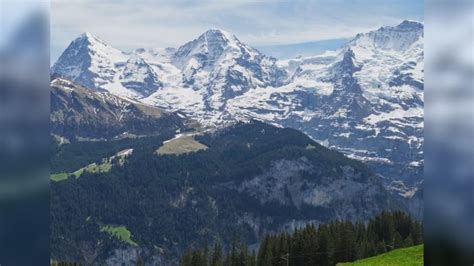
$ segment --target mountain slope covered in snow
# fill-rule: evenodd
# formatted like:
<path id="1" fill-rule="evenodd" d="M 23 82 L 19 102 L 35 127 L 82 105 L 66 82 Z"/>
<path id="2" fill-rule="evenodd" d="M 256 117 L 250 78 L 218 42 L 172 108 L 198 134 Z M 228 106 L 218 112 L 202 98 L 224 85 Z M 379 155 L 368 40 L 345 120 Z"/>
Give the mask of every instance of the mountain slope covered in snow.
<path id="1" fill-rule="evenodd" d="M 358 35 L 340 50 L 315 57 L 280 62 L 292 76 L 289 83 L 283 86 L 259 88 L 233 100 L 229 105 L 232 112 L 244 117 L 255 117 L 300 129 L 327 146 L 340 150 L 350 156 L 367 162 L 387 178 L 385 183 L 389 186 L 393 179 L 401 180 L 413 188 L 422 179 L 423 157 L 423 24 L 406 21 L 395 27 L 383 27 L 375 31 Z"/>
<path id="2" fill-rule="evenodd" d="M 139 49 L 132 52 L 124 52 L 117 50 L 91 34 L 85 34 L 74 40 L 52 68 L 52 72 L 66 77 L 83 86 L 96 90 L 102 90 L 174 112 L 179 111 L 211 128 L 220 127 L 241 120 L 256 119 L 301 130 L 324 145 L 342 152 L 348 156 L 366 162 L 383 177 L 385 186 L 404 198 L 410 198 L 417 193 L 422 180 L 423 166 L 423 24 L 404 20 L 400 25 L 383 27 L 373 31 L 359 34 L 345 44 L 342 48 L 316 56 L 280 61 L 265 55 L 241 41 L 235 36 L 225 31 L 212 29 L 193 40 L 176 49 Z"/>

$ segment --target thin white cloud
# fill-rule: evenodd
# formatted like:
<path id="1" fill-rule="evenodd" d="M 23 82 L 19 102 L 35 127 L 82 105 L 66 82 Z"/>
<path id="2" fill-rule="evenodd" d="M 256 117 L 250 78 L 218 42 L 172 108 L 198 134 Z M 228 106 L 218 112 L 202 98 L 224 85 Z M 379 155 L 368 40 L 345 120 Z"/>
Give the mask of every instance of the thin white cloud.
<path id="1" fill-rule="evenodd" d="M 117 47 L 125 50 L 140 47 L 160 47 L 177 46 L 191 40 L 209 28 L 222 28 L 235 34 L 244 41 L 254 45 L 293 43 L 345 37 L 350 37 L 359 32 L 366 31 L 384 25 L 395 25 L 403 19 L 422 20 L 422 0 L 388 0 L 384 1 L 364 0 L 343 1 L 339 0 L 283 0 L 279 1 L 263 0 L 203 0 L 199 1 L 187 0 L 128 0 L 52 0 L 51 11 L 53 57 L 79 34 L 86 31 L 92 32 Z"/>

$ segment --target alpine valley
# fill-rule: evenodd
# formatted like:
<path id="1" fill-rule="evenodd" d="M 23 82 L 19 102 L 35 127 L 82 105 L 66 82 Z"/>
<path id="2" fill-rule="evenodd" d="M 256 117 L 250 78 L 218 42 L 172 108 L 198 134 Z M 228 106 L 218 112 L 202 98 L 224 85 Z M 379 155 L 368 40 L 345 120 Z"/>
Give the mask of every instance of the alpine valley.
<path id="1" fill-rule="evenodd" d="M 142 49 L 126 52 L 116 49 L 89 32 L 74 39 L 51 68 L 51 131 L 53 140 L 51 213 L 52 233 L 51 247 L 53 259 L 101 265 L 134 264 L 140 258 L 148 264 L 173 264 L 187 248 L 220 242 L 228 243 L 237 235 L 250 245 L 257 245 L 264 234 L 292 230 L 310 223 L 318 224 L 338 219 L 364 222 L 383 210 L 403 209 L 418 219 L 422 219 L 423 149 L 423 23 L 404 21 L 398 25 L 382 27 L 370 32 L 358 34 L 339 49 L 314 56 L 280 60 L 265 55 L 226 31 L 211 28 L 195 39 L 177 48 Z"/>

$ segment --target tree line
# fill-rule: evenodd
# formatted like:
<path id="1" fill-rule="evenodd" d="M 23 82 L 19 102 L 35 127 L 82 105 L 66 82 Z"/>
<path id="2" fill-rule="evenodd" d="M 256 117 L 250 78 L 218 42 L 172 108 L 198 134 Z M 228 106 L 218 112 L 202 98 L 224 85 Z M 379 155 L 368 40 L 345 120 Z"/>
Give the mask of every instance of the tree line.
<path id="1" fill-rule="evenodd" d="M 182 257 L 180 262 L 181 266 L 219 266 L 223 265 L 236 266 L 303 265 L 334 265 L 340 262 L 348 262 L 377 255 L 399 248 L 417 245 L 423 243 L 422 232 L 422 225 L 403 212 L 397 211 L 393 212 L 384 212 L 371 219 L 367 223 L 342 221 L 337 221 L 317 226 L 310 224 L 291 233 L 285 232 L 277 234 L 268 234 L 263 237 L 258 248 L 250 248 L 236 237 L 226 248 L 220 243 L 215 243 L 210 250 L 207 245 L 200 249 L 189 249 Z"/>

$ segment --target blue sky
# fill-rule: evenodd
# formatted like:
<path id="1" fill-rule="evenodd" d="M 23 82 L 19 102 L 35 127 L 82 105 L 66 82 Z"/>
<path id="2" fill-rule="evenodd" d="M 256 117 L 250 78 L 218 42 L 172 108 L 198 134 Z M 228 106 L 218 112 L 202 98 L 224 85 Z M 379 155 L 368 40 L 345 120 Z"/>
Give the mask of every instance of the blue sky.
<path id="1" fill-rule="evenodd" d="M 296 43 L 341 38 L 349 38 L 360 32 L 372 30 L 385 25 L 395 25 L 406 19 L 423 21 L 423 0 L 280 0 L 135 0 L 51 0 L 51 31 L 52 59 L 54 60 L 69 43 L 73 39 L 83 32 L 87 31 L 99 36 L 113 46 L 125 50 L 141 47 L 175 47 L 193 39 L 209 28 L 220 28 L 233 33 L 241 40 L 255 46 Z"/>

